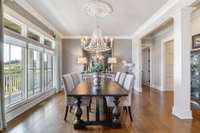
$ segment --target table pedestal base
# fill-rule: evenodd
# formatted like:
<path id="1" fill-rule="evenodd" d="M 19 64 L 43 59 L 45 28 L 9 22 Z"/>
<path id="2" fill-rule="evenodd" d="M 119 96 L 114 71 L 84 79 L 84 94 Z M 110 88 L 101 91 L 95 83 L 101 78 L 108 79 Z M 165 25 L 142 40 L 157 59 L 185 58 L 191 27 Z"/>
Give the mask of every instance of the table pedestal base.
<path id="1" fill-rule="evenodd" d="M 114 97 L 114 101 L 113 101 L 115 106 L 114 107 L 112 114 L 113 114 L 113 120 L 100 120 L 99 117 L 100 119 L 99 104 L 99 98 L 101 97 L 96 97 L 96 103 L 97 101 L 96 106 L 97 104 L 96 109 L 96 121 L 85 121 L 81 120 L 82 110 L 80 106 L 81 104 L 81 97 L 74 97 L 78 100 L 76 101 L 77 109 L 75 115 L 76 117 L 74 123 L 74 129 L 80 129 L 86 127 L 84 126 L 93 125 L 97 125 L 112 126 L 114 128 L 119 128 L 121 127 L 120 118 L 120 112 L 118 107 L 119 101 L 119 97 Z"/>

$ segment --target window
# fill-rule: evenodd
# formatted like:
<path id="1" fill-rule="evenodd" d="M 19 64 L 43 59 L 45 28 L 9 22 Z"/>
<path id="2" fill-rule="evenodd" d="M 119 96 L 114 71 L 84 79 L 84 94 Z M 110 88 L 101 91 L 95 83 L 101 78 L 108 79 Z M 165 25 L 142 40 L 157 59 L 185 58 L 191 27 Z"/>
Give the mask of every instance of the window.
<path id="1" fill-rule="evenodd" d="M 16 33 L 22 34 L 22 26 L 21 25 L 14 22 L 6 18 L 4 18 L 4 26 L 5 28 L 10 30 Z"/>
<path id="2" fill-rule="evenodd" d="M 4 86 L 6 110 L 8 111 L 21 105 L 22 101 L 24 103 L 33 98 L 34 99 L 36 95 L 43 95 L 42 92 L 46 93 L 45 91 L 53 88 L 54 70 L 53 65 L 54 67 L 54 58 L 55 54 L 53 49 L 55 44 L 53 40 L 47 37 L 48 35 L 44 33 L 40 30 L 36 30 L 31 27 L 25 23 L 24 23 L 5 13 L 4 14 L 4 28 L 7 29 L 4 35 L 5 44 L 4 45 L 4 71 L 3 69 L 4 75 L 4 80 L 3 84 Z M 20 35 L 10 34 L 10 32 L 14 32 Z M 20 40 L 18 36 L 22 36 L 24 40 Z M 48 49 L 45 48 L 52 48 L 52 50 Z M 36 44 L 29 44 L 34 43 Z"/>
<path id="3" fill-rule="evenodd" d="M 48 46 L 48 47 L 52 48 L 52 41 L 48 40 L 49 39 L 44 39 L 44 45 Z"/>
<path id="4" fill-rule="evenodd" d="M 40 92 L 42 92 L 41 85 L 41 52 L 35 49 L 30 48 L 28 51 L 28 95 L 29 97 L 34 95 Z"/>
<path id="5" fill-rule="evenodd" d="M 44 87 L 47 89 L 52 89 L 53 87 L 53 55 L 49 53 L 45 52 L 47 53 L 44 53 L 44 58 L 43 56 L 44 62 Z"/>
<path id="6" fill-rule="evenodd" d="M 27 37 L 38 42 L 40 42 L 40 35 L 39 35 L 32 30 L 33 29 L 28 29 L 27 33 Z"/>
<path id="7" fill-rule="evenodd" d="M 5 102 L 6 106 L 8 106 L 12 104 L 14 104 L 24 99 L 25 94 L 24 91 L 24 70 L 25 72 L 24 65 L 24 48 L 17 46 L 8 44 L 4 44 L 4 84 L 5 98 Z"/>

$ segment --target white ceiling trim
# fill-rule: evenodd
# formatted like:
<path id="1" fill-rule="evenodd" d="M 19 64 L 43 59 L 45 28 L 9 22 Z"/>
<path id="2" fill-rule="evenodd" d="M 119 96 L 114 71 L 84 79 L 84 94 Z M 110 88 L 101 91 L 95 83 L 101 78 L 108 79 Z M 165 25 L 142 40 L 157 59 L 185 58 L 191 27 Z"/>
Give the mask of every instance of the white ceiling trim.
<path id="1" fill-rule="evenodd" d="M 51 24 L 43 17 L 25 0 L 15 0 L 16 4 L 17 3 L 27 11 L 35 17 L 49 28 L 53 30 L 58 36 L 62 38 L 63 36 L 63 34 L 61 33 Z"/>
<path id="2" fill-rule="evenodd" d="M 132 36 L 110 36 L 114 39 L 132 39 Z M 84 36 L 63 36 L 62 39 L 80 39 Z M 89 36 L 88 38 L 90 38 Z"/>
<path id="3" fill-rule="evenodd" d="M 161 25 L 168 20 L 173 17 L 174 13 L 178 10 L 184 7 L 192 5 L 198 1 L 200 0 L 170 0 L 162 7 L 148 20 L 141 26 L 136 31 L 132 36 L 132 38 L 135 38 L 140 39 L 157 28 Z"/>

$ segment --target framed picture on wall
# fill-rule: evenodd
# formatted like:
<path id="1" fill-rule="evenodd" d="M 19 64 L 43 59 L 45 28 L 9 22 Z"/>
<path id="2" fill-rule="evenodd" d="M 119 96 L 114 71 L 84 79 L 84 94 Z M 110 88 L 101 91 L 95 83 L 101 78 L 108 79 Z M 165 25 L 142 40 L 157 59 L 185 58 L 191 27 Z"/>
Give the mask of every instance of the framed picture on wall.
<path id="1" fill-rule="evenodd" d="M 198 34 L 193 36 L 192 37 L 192 49 L 200 48 L 200 34 Z"/>

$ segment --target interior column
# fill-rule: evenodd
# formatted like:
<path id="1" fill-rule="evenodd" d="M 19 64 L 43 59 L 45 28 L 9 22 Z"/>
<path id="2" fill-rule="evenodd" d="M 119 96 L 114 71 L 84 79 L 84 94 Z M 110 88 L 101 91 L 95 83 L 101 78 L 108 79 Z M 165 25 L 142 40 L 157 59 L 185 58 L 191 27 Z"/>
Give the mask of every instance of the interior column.
<path id="1" fill-rule="evenodd" d="M 174 101 L 173 110 L 172 114 L 182 119 L 192 119 L 191 104 L 190 106 L 191 98 L 191 80 L 190 55 L 192 42 L 191 41 L 191 17 L 192 9 L 190 8 L 185 8 L 178 10 L 174 16 Z"/>
<path id="2" fill-rule="evenodd" d="M 133 57 L 132 60 L 133 58 L 134 70 L 135 80 L 134 85 L 134 89 L 139 92 L 142 92 L 142 68 L 141 55 L 142 57 L 141 46 L 142 44 L 140 39 L 133 39 L 132 42 L 132 47 L 133 45 L 132 49 L 133 53 L 132 52 Z"/>

